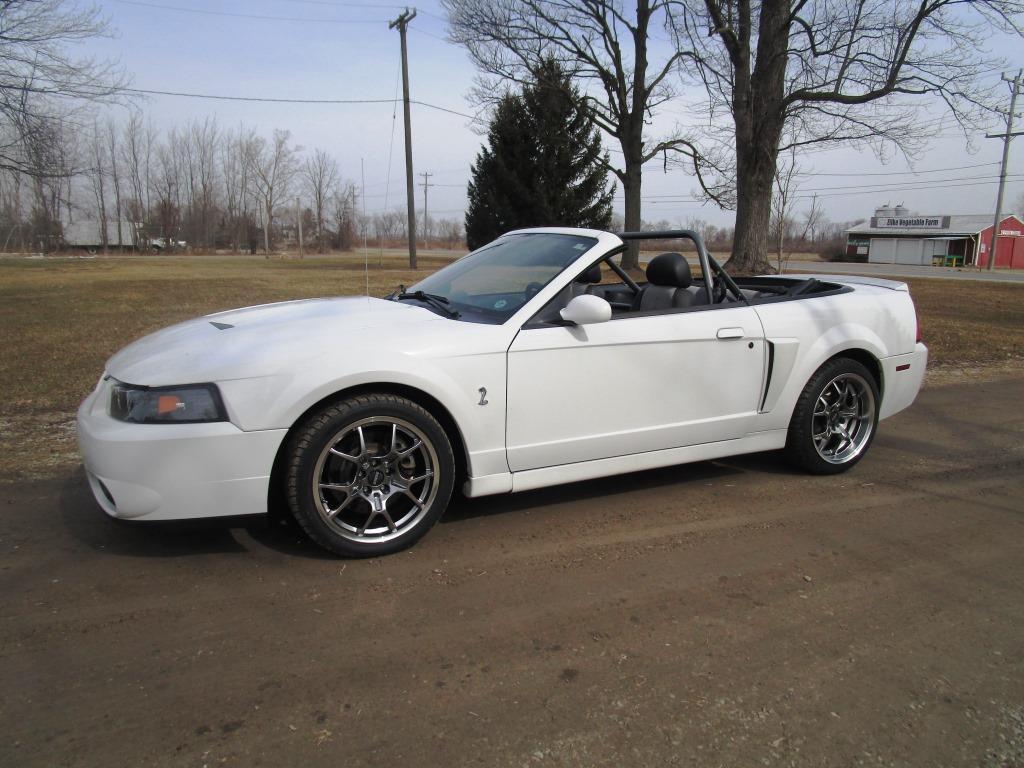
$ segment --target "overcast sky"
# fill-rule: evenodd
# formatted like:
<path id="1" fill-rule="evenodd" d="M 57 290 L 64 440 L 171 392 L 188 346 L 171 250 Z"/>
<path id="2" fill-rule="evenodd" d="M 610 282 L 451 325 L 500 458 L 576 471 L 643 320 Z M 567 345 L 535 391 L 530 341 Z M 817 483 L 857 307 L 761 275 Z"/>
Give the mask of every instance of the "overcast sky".
<path id="1" fill-rule="evenodd" d="M 399 36 L 386 25 L 403 7 L 390 4 L 335 0 L 104 0 L 100 2 L 118 37 L 89 43 L 89 53 L 120 60 L 139 89 L 255 97 L 319 99 L 393 99 L 398 92 Z M 838 150 L 816 151 L 803 157 L 800 193 L 809 197 L 817 190 L 831 220 L 844 221 L 870 216 L 876 205 L 902 202 L 913 212 L 936 214 L 993 212 L 1001 142 L 979 137 L 973 150 L 967 148 L 962 134 L 950 126 L 912 163 L 921 175 L 896 175 L 911 168 L 902 156 L 890 156 L 884 164 L 869 151 Z M 289 129 L 297 145 L 327 149 L 338 158 L 344 176 L 360 184 L 360 163 L 364 162 L 367 212 L 404 206 L 404 157 L 401 109 L 391 104 L 294 104 L 216 101 L 153 95 L 138 104 L 160 130 L 213 115 L 224 128 L 244 123 L 268 135 L 275 128 Z M 412 115 L 415 172 L 431 171 L 430 216 L 462 217 L 465 205 L 465 183 L 482 139 L 467 118 L 414 104 Z M 446 42 L 444 14 L 436 1 L 417 4 L 419 14 L 409 27 L 411 98 L 463 113 L 475 112 L 467 98 L 476 71 L 463 50 Z M 692 197 L 697 191 L 696 181 L 681 169 L 664 173 L 655 161 L 644 174 L 644 219 L 677 223 L 695 215 L 721 225 L 732 223 L 732 213 L 698 202 L 665 202 L 665 196 Z M 1024 192 L 1024 148 L 1012 147 L 1009 174 L 1020 174 L 1006 185 L 1009 206 Z M 680 101 L 664 109 L 658 125 L 691 124 L 701 119 Z M 1015 66 L 1024 65 L 1020 41 L 997 39 L 994 47 Z M 922 120 L 934 120 L 942 114 L 922 105 Z M 417 185 L 417 206 L 422 206 L 422 189 Z"/>

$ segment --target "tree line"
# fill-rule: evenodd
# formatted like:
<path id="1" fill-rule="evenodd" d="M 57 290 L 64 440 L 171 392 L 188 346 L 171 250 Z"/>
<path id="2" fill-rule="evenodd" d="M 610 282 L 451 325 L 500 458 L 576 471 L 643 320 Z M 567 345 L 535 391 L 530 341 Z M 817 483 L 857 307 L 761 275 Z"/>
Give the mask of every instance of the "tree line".
<path id="1" fill-rule="evenodd" d="M 288 130 L 276 130 L 266 137 L 246 125 L 225 129 L 214 119 L 198 120 L 161 132 L 136 111 L 124 123 L 94 121 L 84 133 L 54 122 L 54 130 L 31 137 L 39 152 L 28 152 L 20 167 L 0 167 L 0 246 L 5 250 L 54 250 L 60 246 L 64 226 L 85 220 L 98 222 L 100 247 L 151 243 L 170 248 L 177 242 L 195 250 L 273 251 L 284 235 L 293 246 L 298 220 L 301 216 L 306 247 L 322 252 L 329 249 L 347 250 L 364 240 L 375 245 L 397 244 L 406 234 L 404 211 L 386 211 L 363 216 L 356 184 L 342 177 L 337 159 L 319 147 L 306 152 L 294 143 Z M 425 234 L 452 248 L 460 244 L 463 230 L 458 220 L 432 220 Z"/>

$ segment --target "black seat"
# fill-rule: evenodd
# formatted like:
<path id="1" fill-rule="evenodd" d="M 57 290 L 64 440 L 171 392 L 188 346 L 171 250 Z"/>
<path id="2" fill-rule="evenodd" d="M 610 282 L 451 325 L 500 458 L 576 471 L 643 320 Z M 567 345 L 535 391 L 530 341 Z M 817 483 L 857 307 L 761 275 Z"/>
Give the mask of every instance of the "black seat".
<path id="1" fill-rule="evenodd" d="M 575 278 L 570 287 L 571 298 L 587 293 L 592 292 L 591 286 L 601 283 L 602 277 L 600 262 L 594 264 Z"/>
<path id="2" fill-rule="evenodd" d="M 634 311 L 653 311 L 691 306 L 700 302 L 698 295 L 687 290 L 692 284 L 692 275 L 688 261 L 682 254 L 674 252 L 660 254 L 652 259 L 646 267 L 646 275 L 648 282 L 634 298 L 633 307 Z"/>
<path id="3" fill-rule="evenodd" d="M 602 281 L 602 274 L 600 262 L 592 265 L 578 276 L 560 292 L 557 301 L 552 304 L 556 311 L 568 305 L 570 301 L 580 295 L 594 292 L 594 287 Z"/>

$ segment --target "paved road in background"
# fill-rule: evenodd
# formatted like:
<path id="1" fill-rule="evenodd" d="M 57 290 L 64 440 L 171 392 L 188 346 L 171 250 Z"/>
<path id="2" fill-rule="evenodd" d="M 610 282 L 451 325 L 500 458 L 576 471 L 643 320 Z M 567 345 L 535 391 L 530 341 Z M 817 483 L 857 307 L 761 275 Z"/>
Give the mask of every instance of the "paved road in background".
<path id="1" fill-rule="evenodd" d="M 801 262 L 793 261 L 788 265 L 787 272 L 805 272 L 835 274 L 846 274 L 896 278 L 919 277 L 942 279 L 983 281 L 1007 283 L 1024 283 L 1024 271 L 1015 271 L 995 270 L 991 272 L 972 268 L 960 268 L 886 264 L 827 262 Z"/>
<path id="2" fill-rule="evenodd" d="M 110 521 L 94 506 L 81 474 L 0 488 L 0 765 L 9 766 L 612 766 L 1009 766 L 1024 760 L 1024 412 L 1020 407 L 1024 379 L 926 390 L 912 409 L 883 424 L 870 455 L 850 474 L 828 478 L 796 474 L 772 454 L 672 468 L 460 504 L 413 551 L 379 560 L 343 561 L 324 556 L 289 529 L 267 525 L 143 526 Z"/>

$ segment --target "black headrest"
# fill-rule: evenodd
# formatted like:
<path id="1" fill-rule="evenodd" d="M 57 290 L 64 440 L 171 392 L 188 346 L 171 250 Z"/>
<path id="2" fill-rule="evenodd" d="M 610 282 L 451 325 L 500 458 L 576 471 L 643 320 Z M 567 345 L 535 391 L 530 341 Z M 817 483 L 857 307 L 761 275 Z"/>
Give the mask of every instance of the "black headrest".
<path id="1" fill-rule="evenodd" d="M 601 283 L 602 277 L 600 262 L 594 264 L 574 279 L 574 282 L 578 283 L 593 284 Z"/>
<path id="2" fill-rule="evenodd" d="M 692 284 L 692 277 L 689 263 L 682 254 L 675 252 L 659 254 L 649 262 L 646 268 L 646 276 L 649 283 L 658 286 L 686 288 Z"/>

